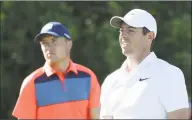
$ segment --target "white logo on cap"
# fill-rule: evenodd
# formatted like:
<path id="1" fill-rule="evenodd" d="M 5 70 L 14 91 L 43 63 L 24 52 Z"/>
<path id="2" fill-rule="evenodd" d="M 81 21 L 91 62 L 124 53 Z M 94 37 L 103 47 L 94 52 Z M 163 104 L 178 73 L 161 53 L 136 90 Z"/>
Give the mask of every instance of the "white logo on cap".
<path id="1" fill-rule="evenodd" d="M 44 26 L 41 31 L 46 31 L 50 29 L 52 29 L 53 25 L 54 24 L 48 24 Z"/>

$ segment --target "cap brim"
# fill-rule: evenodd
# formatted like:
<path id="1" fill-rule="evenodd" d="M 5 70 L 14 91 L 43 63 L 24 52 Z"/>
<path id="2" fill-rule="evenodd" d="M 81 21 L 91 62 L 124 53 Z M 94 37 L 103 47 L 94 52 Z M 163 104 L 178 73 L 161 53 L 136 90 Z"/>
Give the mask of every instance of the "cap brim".
<path id="1" fill-rule="evenodd" d="M 111 26 L 116 28 L 120 28 L 121 22 L 122 21 L 124 21 L 125 22 L 123 18 L 118 16 L 115 16 L 111 18 L 110 23 Z"/>
<path id="2" fill-rule="evenodd" d="M 40 37 L 43 35 L 47 34 L 51 35 L 56 36 L 58 37 L 59 35 L 53 32 L 47 32 L 45 33 L 41 33 L 35 36 L 34 41 L 34 42 L 38 43 L 40 41 Z"/>

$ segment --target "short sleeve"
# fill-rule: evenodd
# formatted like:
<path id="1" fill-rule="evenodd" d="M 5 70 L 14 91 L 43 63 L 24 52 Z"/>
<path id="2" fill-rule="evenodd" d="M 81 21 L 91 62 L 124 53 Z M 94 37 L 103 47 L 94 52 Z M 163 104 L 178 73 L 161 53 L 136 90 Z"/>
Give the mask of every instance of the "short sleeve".
<path id="1" fill-rule="evenodd" d="M 159 90 L 161 104 L 162 104 L 167 112 L 169 112 L 183 108 L 189 108 L 188 97 L 185 81 L 185 80 L 184 76 L 182 72 L 179 68 L 174 68 L 176 69 L 172 69 L 170 73 L 169 71 L 168 74 L 163 78 L 166 78 L 162 80 L 162 83 Z"/>
<path id="2" fill-rule="evenodd" d="M 14 116 L 17 118 L 22 119 L 35 119 L 36 117 L 36 111 L 37 107 L 36 106 L 35 93 L 34 84 L 33 84 L 31 79 L 27 78 L 23 81 L 20 91 L 20 93 L 15 106 L 12 114 Z"/>
<path id="3" fill-rule="evenodd" d="M 91 87 L 90 91 L 89 104 L 89 108 L 95 108 L 100 107 L 100 92 L 101 94 L 100 86 L 98 82 L 98 80 L 95 74 L 93 73 L 91 73 Z"/>
<path id="4" fill-rule="evenodd" d="M 111 85 L 110 81 L 114 80 L 109 77 L 111 76 L 107 76 L 103 83 L 101 87 L 101 93 L 100 102 L 101 106 L 100 117 L 102 120 L 104 116 L 112 116 L 112 109 L 109 108 L 111 107 L 107 104 L 110 102 L 105 100 L 108 98 L 110 86 Z"/>

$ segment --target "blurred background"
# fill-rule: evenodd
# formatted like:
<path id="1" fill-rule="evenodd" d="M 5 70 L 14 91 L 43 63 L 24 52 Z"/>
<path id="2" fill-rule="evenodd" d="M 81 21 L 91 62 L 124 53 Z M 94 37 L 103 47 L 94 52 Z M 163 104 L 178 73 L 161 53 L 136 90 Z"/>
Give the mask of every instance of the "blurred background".
<path id="1" fill-rule="evenodd" d="M 115 15 L 119 15 L 124 16 L 129 11 L 134 8 L 139 8 L 147 10 L 154 16 L 157 21 L 158 27 L 158 34 L 152 49 L 156 53 L 158 57 L 165 60 L 174 65 L 178 66 L 183 72 L 185 76 L 189 99 L 192 100 L 192 65 L 191 61 L 192 57 L 191 51 L 192 45 L 192 34 L 191 30 L 192 24 L 192 1 L 175 1 L 171 2 L 165 1 L 143 2 L 139 1 L 135 2 L 131 1 L 117 2 L 119 1 L 77 2 L 60 2 L 62 1 L 54 2 L 38 2 L 40 1 L 32 2 L 33 1 L 23 2 L 6 1 L 0 2 L 1 10 L 1 55 L 1 82 L 0 86 L 1 90 L 1 101 L 0 118 L 13 118 L 11 115 L 13 109 L 16 102 L 23 79 L 36 69 L 40 67 L 44 64 L 44 59 L 39 44 L 34 44 L 33 40 L 35 35 L 39 33 L 43 25 L 51 21 L 58 21 L 64 24 L 70 32 L 73 40 L 73 46 L 71 55 L 73 61 L 86 66 L 95 72 L 101 85 L 107 75 L 120 67 L 125 58 L 122 54 L 121 51 L 118 40 L 119 33 L 119 29 L 115 29 L 110 26 L 109 23 L 110 18 Z"/>

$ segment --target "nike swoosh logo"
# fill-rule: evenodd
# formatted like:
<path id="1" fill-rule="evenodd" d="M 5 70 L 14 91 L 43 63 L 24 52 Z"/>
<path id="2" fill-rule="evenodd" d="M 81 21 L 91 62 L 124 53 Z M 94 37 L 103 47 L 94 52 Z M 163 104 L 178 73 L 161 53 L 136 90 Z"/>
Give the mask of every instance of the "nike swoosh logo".
<path id="1" fill-rule="evenodd" d="M 151 78 L 140 78 L 139 81 L 143 81 Z"/>

